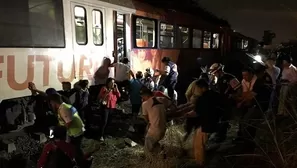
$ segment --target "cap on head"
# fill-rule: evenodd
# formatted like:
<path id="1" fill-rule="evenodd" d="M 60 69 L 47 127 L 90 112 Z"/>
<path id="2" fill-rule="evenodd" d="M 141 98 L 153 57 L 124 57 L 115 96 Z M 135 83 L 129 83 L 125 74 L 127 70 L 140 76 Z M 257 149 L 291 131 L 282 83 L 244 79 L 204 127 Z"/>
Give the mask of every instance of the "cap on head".
<path id="1" fill-rule="evenodd" d="M 57 90 L 53 88 L 49 88 L 44 92 L 48 95 L 58 94 L 58 92 L 56 91 Z"/>
<path id="2" fill-rule="evenodd" d="M 168 57 L 163 57 L 161 61 L 163 63 L 167 63 L 171 61 L 172 60 Z"/>

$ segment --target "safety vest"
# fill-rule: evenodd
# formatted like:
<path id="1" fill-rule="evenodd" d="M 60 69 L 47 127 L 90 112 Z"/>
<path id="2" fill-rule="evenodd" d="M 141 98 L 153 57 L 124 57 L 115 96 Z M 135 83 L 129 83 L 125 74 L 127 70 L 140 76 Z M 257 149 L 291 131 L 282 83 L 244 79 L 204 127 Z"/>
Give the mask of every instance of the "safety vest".
<path id="1" fill-rule="evenodd" d="M 62 107 L 70 110 L 72 117 L 72 121 L 70 125 L 67 129 L 67 132 L 69 136 L 73 137 L 77 137 L 83 134 L 84 130 L 85 131 L 83 122 L 79 116 L 77 111 L 76 108 L 71 105 L 64 103 L 60 105 L 59 111 Z M 61 126 L 65 126 L 66 123 L 65 122 L 61 116 L 60 117 L 60 112 L 59 112 L 58 113 L 58 117 L 59 123 Z"/>

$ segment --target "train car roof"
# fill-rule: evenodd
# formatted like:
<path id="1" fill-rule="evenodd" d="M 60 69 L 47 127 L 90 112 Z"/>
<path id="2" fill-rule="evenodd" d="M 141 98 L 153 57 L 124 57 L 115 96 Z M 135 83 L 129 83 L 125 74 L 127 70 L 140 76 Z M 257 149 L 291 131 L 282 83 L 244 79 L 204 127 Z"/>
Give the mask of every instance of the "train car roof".
<path id="1" fill-rule="evenodd" d="M 144 2 L 153 6 L 165 9 L 171 9 L 186 13 L 194 15 L 199 15 L 201 18 L 210 23 L 225 27 L 231 27 L 228 21 L 221 19 L 205 9 L 198 4 L 192 0 L 183 0 L 181 4 L 181 0 L 139 0 L 137 1 Z"/>

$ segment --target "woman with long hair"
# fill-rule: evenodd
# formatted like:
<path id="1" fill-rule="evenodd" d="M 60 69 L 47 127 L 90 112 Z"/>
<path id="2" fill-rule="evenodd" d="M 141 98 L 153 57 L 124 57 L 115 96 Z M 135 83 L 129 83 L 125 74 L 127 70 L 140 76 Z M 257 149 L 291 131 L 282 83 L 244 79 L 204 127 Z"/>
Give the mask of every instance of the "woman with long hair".
<path id="1" fill-rule="evenodd" d="M 110 115 L 116 108 L 116 104 L 119 97 L 120 97 L 120 93 L 118 89 L 118 87 L 113 78 L 107 78 L 105 86 L 101 88 L 98 98 L 102 106 L 104 106 L 104 110 L 102 123 L 101 132 L 101 136 L 100 140 L 103 141 L 104 141 L 104 137 L 105 129 L 108 123 Z"/>

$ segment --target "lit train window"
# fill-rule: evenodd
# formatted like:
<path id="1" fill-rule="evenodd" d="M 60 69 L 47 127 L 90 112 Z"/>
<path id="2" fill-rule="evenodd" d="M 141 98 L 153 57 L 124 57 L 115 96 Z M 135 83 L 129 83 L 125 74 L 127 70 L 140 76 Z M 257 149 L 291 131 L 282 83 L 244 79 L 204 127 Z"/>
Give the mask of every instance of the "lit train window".
<path id="1" fill-rule="evenodd" d="M 184 27 L 180 26 L 179 26 L 177 34 L 177 41 L 178 47 L 183 48 L 187 48 L 191 47 L 188 45 L 190 44 L 189 41 L 189 28 Z"/>
<path id="2" fill-rule="evenodd" d="M 174 25 L 167 24 L 163 23 L 161 23 L 160 26 L 160 48 L 173 48 L 175 45 L 175 41 L 174 43 L 175 37 L 174 38 L 175 33 L 175 29 Z"/>
<path id="3" fill-rule="evenodd" d="M 155 47 L 155 26 L 156 24 L 154 20 L 139 18 L 137 18 L 136 21 L 136 46 L 139 47 L 145 47 L 143 48 L 150 47 Z"/>
<path id="4" fill-rule="evenodd" d="M 103 30 L 102 26 L 103 28 L 102 19 L 102 12 L 98 10 L 93 10 L 92 14 L 93 16 L 93 41 L 95 45 L 103 45 Z"/>
<path id="5" fill-rule="evenodd" d="M 86 45 L 87 43 L 87 23 L 86 12 L 85 8 L 78 6 L 77 5 L 74 9 L 75 21 L 75 32 L 76 40 L 77 44 L 82 45 Z"/>
<path id="6" fill-rule="evenodd" d="M 203 48 L 206 49 L 212 48 L 211 47 L 211 37 L 212 33 L 207 31 L 204 31 L 203 38 Z"/>
<path id="7" fill-rule="evenodd" d="M 214 49 L 218 49 L 219 47 L 220 37 L 218 33 L 213 33 L 212 44 L 212 48 Z"/>
<path id="8" fill-rule="evenodd" d="M 193 29 L 193 46 L 191 47 L 196 48 L 201 48 L 202 44 L 202 31 L 197 29 Z"/>
<path id="9" fill-rule="evenodd" d="M 50 47 L 61 48 L 65 47 L 64 23 L 63 16 L 63 5 L 62 0 L 47 0 L 46 3 L 38 1 L 28 0 L 12 0 L 8 1 L 2 1 L 0 8 L 0 47 L 41 47 L 46 48 Z"/>
<path id="10" fill-rule="evenodd" d="M 249 45 L 248 41 L 249 42 L 250 41 L 246 40 L 243 40 L 243 49 L 247 49 Z"/>
<path id="11" fill-rule="evenodd" d="M 239 49 L 244 50 L 248 48 L 248 40 L 240 39 L 238 39 L 236 43 L 237 47 L 236 45 L 237 49 Z"/>

